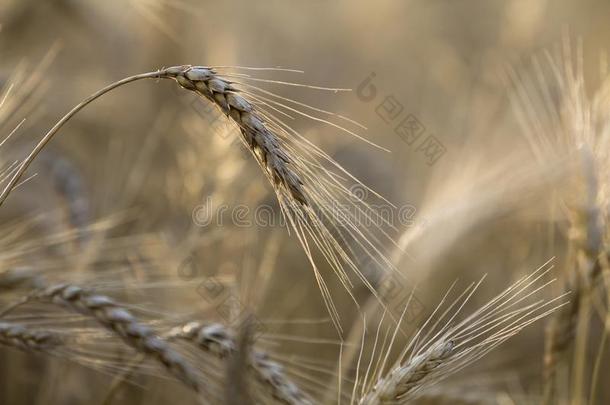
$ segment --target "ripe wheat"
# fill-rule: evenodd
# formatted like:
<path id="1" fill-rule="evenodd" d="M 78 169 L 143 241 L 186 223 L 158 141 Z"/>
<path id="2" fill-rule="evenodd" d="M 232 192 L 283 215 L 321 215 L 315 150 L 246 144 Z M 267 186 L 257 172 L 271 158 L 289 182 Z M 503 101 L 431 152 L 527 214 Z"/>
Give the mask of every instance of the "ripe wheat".
<path id="1" fill-rule="evenodd" d="M 196 391 L 200 391 L 202 388 L 192 368 L 180 354 L 171 348 L 167 342 L 156 334 L 151 328 L 141 323 L 127 310 L 108 297 L 91 293 L 77 286 L 64 284 L 49 287 L 34 293 L 29 299 L 48 301 L 68 308 L 82 314 L 93 318 L 103 326 L 117 334 L 125 343 L 141 353 L 156 360 L 171 374 L 183 383 Z"/>
<path id="2" fill-rule="evenodd" d="M 60 335 L 53 332 L 41 330 L 31 329 L 21 324 L 6 322 L 0 322 L 0 344 L 15 347 L 27 352 L 32 351 L 45 351 L 54 348 L 63 344 L 63 340 Z"/>
<path id="3" fill-rule="evenodd" d="M 469 287 L 452 303 L 444 308 L 448 292 L 433 313 L 401 352 L 399 359 L 387 373 L 383 374 L 396 334 L 393 337 L 382 361 L 370 375 L 366 374 L 361 385 L 361 395 L 360 404 L 367 405 L 396 404 L 409 403 L 429 387 L 469 365 L 531 324 L 564 306 L 566 302 L 557 302 L 561 297 L 550 300 L 541 299 L 529 304 L 522 302 L 537 293 L 553 281 L 545 282 L 541 279 L 553 268 L 547 263 L 531 274 L 522 278 L 465 319 L 454 325 L 453 322 L 480 285 L 482 281 Z"/>
<path id="4" fill-rule="evenodd" d="M 389 271 L 393 271 L 393 265 L 387 257 L 387 244 L 393 245 L 394 241 L 382 227 L 396 228 L 350 189 L 345 184 L 346 178 L 389 205 L 383 198 L 360 182 L 325 153 L 303 137 L 298 132 L 275 117 L 274 113 L 295 113 L 332 126 L 359 138 L 357 134 L 331 121 L 302 112 L 298 107 L 345 120 L 345 118 L 314 107 L 287 99 L 252 85 L 245 85 L 239 89 L 212 68 L 207 67 L 184 65 L 136 75 L 118 81 L 98 91 L 77 105 L 51 128 L 10 176 L 0 195 L 1 206 L 34 160 L 60 129 L 88 104 L 119 87 L 142 79 L 171 79 L 216 105 L 239 128 L 243 140 L 271 182 L 282 210 L 311 264 L 328 311 L 338 332 L 342 331 L 339 315 L 325 281 L 313 258 L 312 247 L 318 248 L 350 295 L 354 283 L 347 271 L 353 272 L 359 281 L 375 294 L 375 289 L 359 268 L 356 258 L 363 255 Z M 370 223 L 380 231 L 386 244 L 371 230 Z M 295 103 L 297 108 L 289 106 L 290 102 Z"/>
<path id="5" fill-rule="evenodd" d="M 269 358 L 268 353 L 255 349 L 250 353 L 248 365 L 258 380 L 266 386 L 275 400 L 288 405 L 308 405 L 313 404 L 294 382 L 293 383 L 285 373 L 282 366 Z M 173 329 L 168 335 L 170 339 L 179 339 L 187 341 L 201 349 L 218 357 L 225 358 L 236 354 L 237 348 L 235 339 L 227 328 L 220 324 L 202 324 L 198 322 L 191 322 Z"/>

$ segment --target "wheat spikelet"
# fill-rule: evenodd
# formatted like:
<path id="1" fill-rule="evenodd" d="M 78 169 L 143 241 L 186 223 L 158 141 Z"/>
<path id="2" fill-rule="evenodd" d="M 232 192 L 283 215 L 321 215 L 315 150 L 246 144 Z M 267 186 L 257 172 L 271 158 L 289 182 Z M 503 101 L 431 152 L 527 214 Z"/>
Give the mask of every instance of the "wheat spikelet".
<path id="1" fill-rule="evenodd" d="M 49 331 L 37 330 L 30 329 L 23 325 L 16 323 L 5 322 L 3 320 L 0 324 L 0 344 L 15 347 L 27 352 L 34 351 L 45 351 L 59 346 L 63 344 L 63 340 L 60 335 Z"/>
<path id="2" fill-rule="evenodd" d="M 103 326 L 117 334 L 128 345 L 140 352 L 155 359 L 177 379 L 196 391 L 200 391 L 200 384 L 191 367 L 181 355 L 170 347 L 167 342 L 155 334 L 151 328 L 142 324 L 127 310 L 116 303 L 108 297 L 94 294 L 74 285 L 61 284 L 49 287 L 34 293 L 30 299 L 49 301 L 68 308 L 84 315 L 92 317 Z"/>
<path id="3" fill-rule="evenodd" d="M 285 374 L 282 366 L 269 358 L 268 354 L 262 351 L 253 349 L 249 357 L 249 366 L 259 382 L 266 386 L 275 400 L 288 405 L 308 405 L 312 403 L 293 381 Z M 167 335 L 171 339 L 179 339 L 184 340 L 213 355 L 223 359 L 236 354 L 237 344 L 233 335 L 222 324 L 204 324 L 197 322 L 191 322 L 175 328 Z"/>
<path id="4" fill-rule="evenodd" d="M 417 355 L 404 366 L 391 370 L 389 374 L 385 376 L 381 383 L 376 386 L 374 392 L 365 397 L 362 402 L 366 404 L 381 403 L 391 403 L 404 396 L 417 386 L 421 380 L 432 373 L 438 367 L 450 357 L 455 345 L 453 341 L 446 341 L 437 343 L 425 352 Z"/>
<path id="5" fill-rule="evenodd" d="M 289 155 L 282 146 L 279 138 L 265 124 L 265 120 L 249 101 L 227 80 L 221 77 L 211 68 L 186 66 L 167 69 L 165 73 L 176 80 L 183 88 L 193 91 L 209 100 L 221 109 L 223 113 L 237 124 L 245 141 L 250 148 L 262 167 L 266 169 L 270 178 L 276 186 L 282 186 L 289 191 L 292 197 L 300 203 L 307 205 L 307 200 L 303 187 L 303 182 L 290 165 L 294 163 Z"/>

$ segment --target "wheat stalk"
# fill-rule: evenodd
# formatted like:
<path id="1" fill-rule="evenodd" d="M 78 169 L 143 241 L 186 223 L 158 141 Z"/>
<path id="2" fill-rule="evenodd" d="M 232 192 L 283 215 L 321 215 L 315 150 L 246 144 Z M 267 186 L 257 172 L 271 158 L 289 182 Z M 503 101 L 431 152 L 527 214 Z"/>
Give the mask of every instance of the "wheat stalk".
<path id="1" fill-rule="evenodd" d="M 186 65 L 163 69 L 156 71 L 136 75 L 117 81 L 93 94 L 75 107 L 51 128 L 22 163 L 0 195 L 0 205 L 4 202 L 23 174 L 39 153 L 65 124 L 86 106 L 100 97 L 117 88 L 142 79 L 175 79 L 182 87 L 196 92 L 216 105 L 239 126 L 240 130 L 256 156 L 260 153 L 259 161 L 268 171 L 275 184 L 281 184 L 287 188 L 295 199 L 303 204 L 307 204 L 302 181 L 299 177 L 289 166 L 291 159 L 287 152 L 282 149 L 279 139 L 265 124 L 263 118 L 245 98 L 226 80 L 221 78 L 213 69 L 204 67 L 193 67 Z"/>
<path id="2" fill-rule="evenodd" d="M 260 382 L 268 388 L 274 399 L 288 405 L 310 405 L 311 401 L 285 373 L 282 366 L 278 363 L 270 359 L 268 354 L 260 350 L 253 349 L 249 357 L 249 367 Z M 235 338 L 223 324 L 204 324 L 197 322 L 190 322 L 184 325 L 172 329 L 168 335 L 168 339 L 180 339 L 186 341 L 215 356 L 223 359 L 235 355 L 238 349 Z"/>
<path id="3" fill-rule="evenodd" d="M 580 152 L 587 198 L 585 207 L 576 210 L 570 218 L 571 236 L 570 243 L 575 255 L 575 260 L 564 283 L 566 291 L 572 291 L 573 298 L 568 306 L 564 307 L 556 313 L 548 326 L 546 333 L 544 359 L 544 403 L 551 403 L 555 396 L 558 367 L 565 359 L 571 347 L 576 346 L 577 352 L 573 365 L 572 396 L 579 399 L 583 398 L 584 380 L 586 355 L 585 351 L 588 338 L 590 303 L 591 295 L 597 286 L 601 285 L 603 245 L 603 222 L 598 203 L 598 179 L 593 156 L 584 145 Z M 577 327 L 581 332 L 575 340 Z"/>

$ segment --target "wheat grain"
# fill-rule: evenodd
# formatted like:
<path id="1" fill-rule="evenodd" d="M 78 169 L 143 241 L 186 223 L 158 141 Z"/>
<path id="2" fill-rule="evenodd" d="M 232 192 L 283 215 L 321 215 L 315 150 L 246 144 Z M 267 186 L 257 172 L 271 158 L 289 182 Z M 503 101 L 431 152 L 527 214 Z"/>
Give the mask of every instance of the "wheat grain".
<path id="1" fill-rule="evenodd" d="M 34 351 L 45 351 L 54 348 L 63 344 L 63 340 L 60 335 L 53 332 L 47 331 L 30 329 L 21 324 L 5 322 L 0 322 L 0 344 L 15 347 L 27 352 Z"/>
<path id="2" fill-rule="evenodd" d="M 302 204 L 307 205 L 307 200 L 303 186 L 303 182 L 299 176 L 292 168 L 292 159 L 282 146 L 279 137 L 265 125 L 265 120 L 249 101 L 244 98 L 234 86 L 227 80 L 221 77 L 212 68 L 183 66 L 166 69 L 164 73 L 169 77 L 173 77 L 183 88 L 193 91 L 215 104 L 228 117 L 237 124 L 245 141 L 261 165 L 267 172 L 275 185 L 285 187 L 295 199 Z"/>
<path id="3" fill-rule="evenodd" d="M 455 345 L 453 341 L 446 341 L 437 343 L 425 352 L 417 355 L 405 365 L 391 370 L 374 389 L 373 392 L 369 393 L 361 402 L 366 404 L 385 403 L 392 403 L 404 396 L 416 387 L 425 377 L 434 372 L 435 369 L 450 358 Z"/>
<path id="4" fill-rule="evenodd" d="M 249 355 L 249 366 L 257 379 L 268 388 L 274 399 L 288 405 L 310 405 L 311 401 L 285 373 L 281 365 L 271 359 L 266 352 L 255 349 Z M 187 341 L 195 345 L 199 348 L 220 358 L 225 358 L 236 354 L 237 348 L 234 336 L 222 324 L 204 324 L 197 322 L 191 322 L 175 328 L 167 335 L 172 339 L 179 339 Z"/>

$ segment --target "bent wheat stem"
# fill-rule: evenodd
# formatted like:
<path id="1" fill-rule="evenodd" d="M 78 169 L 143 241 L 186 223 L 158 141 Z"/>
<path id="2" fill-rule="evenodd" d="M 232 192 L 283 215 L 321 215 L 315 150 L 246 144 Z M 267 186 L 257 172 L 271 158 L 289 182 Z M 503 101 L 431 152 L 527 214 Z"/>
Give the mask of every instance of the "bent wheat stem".
<path id="1" fill-rule="evenodd" d="M 89 104 L 109 92 L 117 88 L 129 83 L 148 78 L 154 78 L 159 76 L 160 71 L 155 72 L 150 72 L 131 76 L 113 83 L 96 92 L 77 105 L 57 122 L 45 135 L 23 161 L 20 165 L 18 169 L 13 175 L 0 194 L 0 206 L 2 205 L 10 193 L 17 185 L 22 176 L 37 156 L 52 139 L 63 126 L 80 111 Z"/>

